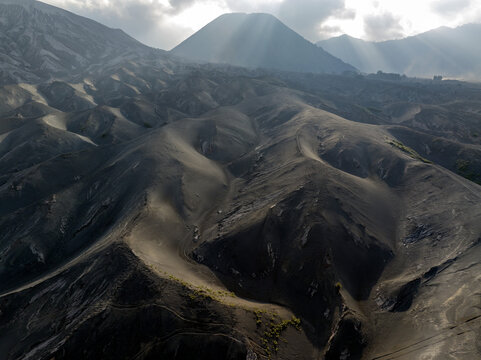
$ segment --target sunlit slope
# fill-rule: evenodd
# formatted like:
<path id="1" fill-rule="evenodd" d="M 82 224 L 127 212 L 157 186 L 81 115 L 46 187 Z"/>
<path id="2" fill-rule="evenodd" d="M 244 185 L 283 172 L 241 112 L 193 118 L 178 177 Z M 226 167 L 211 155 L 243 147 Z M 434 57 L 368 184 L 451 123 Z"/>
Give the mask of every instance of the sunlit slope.
<path id="1" fill-rule="evenodd" d="M 478 40 L 481 33 L 481 24 L 467 24 L 454 29 L 444 27 L 432 30 L 428 32 L 402 39 L 379 42 L 372 42 L 360 40 L 346 35 L 321 41 L 316 44 L 335 56 L 353 65 L 363 72 L 374 73 L 381 71 L 431 78 L 435 75 L 441 75 L 447 77 L 478 81 L 481 77 L 481 69 L 480 65 L 481 53 L 478 44 Z"/>
<path id="2" fill-rule="evenodd" d="M 194 60 L 217 63 L 222 63 L 254 68 L 276 69 L 289 71 L 323 73 L 341 73 L 345 71 L 357 71 L 352 67 L 317 47 L 286 26 L 272 15 L 264 14 L 247 14 L 235 13 L 222 15 L 190 37 L 172 50 L 172 54 Z"/>
<path id="3" fill-rule="evenodd" d="M 2 314 L 0 348 L 9 358 L 140 358 L 166 357 L 175 359 L 202 358 L 245 359 L 248 355 L 284 359 L 339 358 L 348 354 L 353 358 L 414 358 L 451 352 L 466 360 L 478 356 L 479 307 L 477 302 L 481 196 L 480 186 L 428 160 L 405 144 L 412 130 L 409 123 L 394 126 L 383 117 L 370 116 L 373 124 L 360 123 L 354 102 L 349 109 L 341 105 L 347 99 L 338 94 L 293 89 L 293 85 L 271 77 L 241 76 L 208 67 L 177 67 L 168 62 L 148 63 L 128 62 L 75 82 L 6 87 L 1 91 L 23 95 L 2 112 L 0 223 L 2 228 L 0 269 Z M 386 96 L 385 83 L 338 77 L 349 91 L 372 85 Z M 72 97 L 58 98 L 55 88 L 69 90 Z M 352 109 L 348 120 L 333 113 Z M 390 93 L 392 99 L 403 99 L 400 94 Z M 333 78 L 323 77 L 323 87 Z M 386 331 L 396 336 L 386 340 Z"/>

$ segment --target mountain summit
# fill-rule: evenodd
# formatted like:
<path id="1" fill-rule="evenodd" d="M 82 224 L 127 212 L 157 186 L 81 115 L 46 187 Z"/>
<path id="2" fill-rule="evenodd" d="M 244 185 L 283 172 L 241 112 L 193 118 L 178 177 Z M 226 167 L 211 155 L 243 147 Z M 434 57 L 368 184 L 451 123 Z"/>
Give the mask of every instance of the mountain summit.
<path id="1" fill-rule="evenodd" d="M 301 72 L 326 73 L 341 73 L 345 71 L 356 71 L 356 69 L 317 47 L 289 28 L 272 15 L 259 13 L 249 14 L 239 13 L 223 14 L 176 47 L 171 52 L 176 55 L 190 59 L 216 63 L 224 63 L 253 68 L 265 68 Z"/>

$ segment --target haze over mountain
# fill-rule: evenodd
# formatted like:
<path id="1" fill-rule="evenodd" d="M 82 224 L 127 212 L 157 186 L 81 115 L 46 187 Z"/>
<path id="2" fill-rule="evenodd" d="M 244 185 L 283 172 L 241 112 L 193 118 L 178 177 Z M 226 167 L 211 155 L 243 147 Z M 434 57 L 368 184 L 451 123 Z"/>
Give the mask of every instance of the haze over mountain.
<path id="1" fill-rule="evenodd" d="M 356 67 L 363 72 L 372 73 L 379 71 L 405 74 L 409 76 L 430 77 L 434 75 L 441 75 L 447 77 L 481 80 L 481 49 L 479 45 L 479 40 L 481 36 L 481 24 L 467 24 L 454 29 L 444 27 L 429 31 L 425 33 L 403 39 L 380 42 L 370 42 L 358 39 L 345 35 L 318 42 L 319 46 L 325 50 Z"/>
<path id="2" fill-rule="evenodd" d="M 123 36 L 114 47 L 119 56 L 93 57 L 70 73 L 48 65 L 37 76 L 26 61 L 5 69 L 0 94 L 0 360 L 157 360 L 378 359 L 473 360 L 481 357 L 481 85 L 454 81 L 396 80 L 354 74 L 334 75 L 248 69 L 222 65 L 189 63 L 161 52 L 154 52 Z M 7 11 L 31 17 L 36 39 L 51 39 L 31 42 L 36 53 L 52 52 L 51 27 L 62 36 L 63 45 L 91 37 L 83 26 L 88 20 L 33 2 L 34 8 L 9 7 Z M 26 38 L 4 35 L 17 25 L 13 22 L 0 33 L 11 39 L 10 47 L 26 50 Z M 94 42 L 86 42 L 80 53 L 103 53 Z M 56 62 L 63 69 L 72 64 L 60 56 L 70 52 L 58 50 Z M 112 31 L 92 22 L 88 26 L 107 34 Z M 29 84 L 17 77 L 19 69 L 28 75 Z"/>
<path id="3" fill-rule="evenodd" d="M 339 60 L 316 46 L 286 26 L 272 15 L 256 13 L 254 14 L 234 13 L 220 16 L 173 49 L 170 53 L 190 59 L 207 62 L 228 64 L 252 68 L 261 68 L 303 72 L 324 73 L 341 73 L 345 71 L 357 71 L 353 67 Z"/>

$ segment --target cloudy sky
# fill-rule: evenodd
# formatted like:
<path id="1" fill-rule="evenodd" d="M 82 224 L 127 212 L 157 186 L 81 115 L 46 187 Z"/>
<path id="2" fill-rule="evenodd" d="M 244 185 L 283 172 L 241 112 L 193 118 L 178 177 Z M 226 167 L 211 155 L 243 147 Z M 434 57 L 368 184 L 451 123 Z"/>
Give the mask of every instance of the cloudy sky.
<path id="1" fill-rule="evenodd" d="M 412 35 L 442 26 L 454 27 L 471 22 L 481 22 L 481 1 L 477 0 L 42 0 L 42 1 L 91 18 L 111 27 L 122 29 L 135 38 L 149 45 L 168 50 L 218 16 L 227 12 L 265 12 L 273 14 L 310 41 L 316 41 L 345 33 L 358 38 L 379 41 Z"/>

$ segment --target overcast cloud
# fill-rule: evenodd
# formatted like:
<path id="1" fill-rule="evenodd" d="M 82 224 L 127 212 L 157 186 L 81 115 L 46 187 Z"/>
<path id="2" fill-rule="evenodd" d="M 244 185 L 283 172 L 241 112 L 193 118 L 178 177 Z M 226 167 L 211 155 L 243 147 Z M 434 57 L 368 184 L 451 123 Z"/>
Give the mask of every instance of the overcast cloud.
<path id="1" fill-rule="evenodd" d="M 432 3 L 432 8 L 433 10 L 443 16 L 451 16 L 451 15 L 462 11 L 470 6 L 473 0 L 439 0 Z"/>
<path id="2" fill-rule="evenodd" d="M 429 30 L 441 26 L 457 26 L 470 22 L 481 22 L 481 1 L 475 0 L 295 0 L 43 0 L 43 1 L 91 18 L 111 27 L 120 28 L 135 38 L 151 46 L 167 49 L 171 48 L 221 14 L 228 12 L 267 12 L 276 16 L 287 25 L 312 42 L 346 33 L 357 38 L 378 41 L 411 35 Z"/>
<path id="3" fill-rule="evenodd" d="M 383 14 L 371 15 L 367 15 L 364 19 L 364 29 L 367 40 L 371 40 L 378 41 L 401 38 L 404 34 L 403 28 L 400 22 L 401 18 L 394 15 L 390 13 L 381 13 Z"/>

